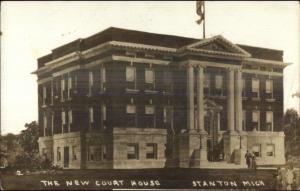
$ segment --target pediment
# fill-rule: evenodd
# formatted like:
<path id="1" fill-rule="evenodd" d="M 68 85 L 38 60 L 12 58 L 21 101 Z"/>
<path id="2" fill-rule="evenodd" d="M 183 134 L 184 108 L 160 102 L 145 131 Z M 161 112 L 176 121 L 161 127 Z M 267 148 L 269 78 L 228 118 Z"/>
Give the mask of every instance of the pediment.
<path id="1" fill-rule="evenodd" d="M 251 56 L 248 52 L 236 45 L 227 40 L 223 37 L 219 35 L 214 37 L 198 41 L 198 42 L 189 45 L 185 47 L 185 49 L 193 52 L 197 52 L 201 53 L 219 55 L 225 56 L 244 57 L 251 57 Z"/>

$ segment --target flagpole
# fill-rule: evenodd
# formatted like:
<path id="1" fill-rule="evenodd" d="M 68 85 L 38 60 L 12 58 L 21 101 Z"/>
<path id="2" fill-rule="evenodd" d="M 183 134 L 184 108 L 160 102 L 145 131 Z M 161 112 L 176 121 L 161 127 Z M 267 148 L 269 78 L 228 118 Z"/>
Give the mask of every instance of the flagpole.
<path id="1" fill-rule="evenodd" d="M 203 39 L 205 39 L 205 19 L 206 21 L 205 16 L 205 1 L 203 1 Z"/>

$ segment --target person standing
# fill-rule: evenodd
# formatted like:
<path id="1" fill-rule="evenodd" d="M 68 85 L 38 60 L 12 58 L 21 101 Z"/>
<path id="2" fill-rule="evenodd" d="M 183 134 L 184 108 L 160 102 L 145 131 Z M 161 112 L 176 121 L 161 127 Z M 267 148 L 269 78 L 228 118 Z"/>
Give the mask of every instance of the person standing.
<path id="1" fill-rule="evenodd" d="M 251 154 L 247 149 L 246 155 L 245 153 L 246 163 L 249 169 L 250 167 L 251 169 L 251 158 L 252 158 Z"/>
<path id="2" fill-rule="evenodd" d="M 251 163 L 251 168 L 255 170 L 257 169 L 256 157 L 254 153 L 252 151 L 251 158 L 252 158 Z"/>
<path id="3" fill-rule="evenodd" d="M 295 179 L 295 172 L 293 168 L 293 165 L 289 165 L 285 174 L 285 180 L 286 186 L 286 190 L 292 190 L 294 185 Z"/>

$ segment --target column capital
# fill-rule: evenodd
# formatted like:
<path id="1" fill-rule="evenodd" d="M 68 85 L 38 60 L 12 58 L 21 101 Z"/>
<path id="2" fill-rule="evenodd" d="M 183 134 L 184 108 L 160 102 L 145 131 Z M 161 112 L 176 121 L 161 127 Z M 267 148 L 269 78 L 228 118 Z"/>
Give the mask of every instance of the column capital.
<path id="1" fill-rule="evenodd" d="M 206 67 L 206 65 L 202 64 L 197 64 L 196 66 L 199 70 L 200 68 L 205 69 Z"/>
<path id="2" fill-rule="evenodd" d="M 188 68 L 193 67 L 195 67 L 195 65 L 189 62 L 187 62 L 184 66 Z"/>

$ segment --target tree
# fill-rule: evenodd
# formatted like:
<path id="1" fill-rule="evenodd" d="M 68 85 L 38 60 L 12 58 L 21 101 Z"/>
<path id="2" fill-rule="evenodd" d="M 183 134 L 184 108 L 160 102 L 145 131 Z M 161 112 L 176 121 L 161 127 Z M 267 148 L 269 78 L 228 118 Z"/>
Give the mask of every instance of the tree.
<path id="1" fill-rule="evenodd" d="M 29 154 L 34 154 L 38 153 L 38 145 L 39 131 L 39 127 L 36 121 L 34 121 L 28 124 L 26 123 L 25 125 L 26 129 L 22 131 L 19 137 L 19 142 L 23 149 L 23 150 Z"/>
<path id="2" fill-rule="evenodd" d="M 292 156 L 300 156 L 300 119 L 298 115 L 296 110 L 292 109 L 288 109 L 285 114 L 284 117 L 284 127 L 285 139 L 286 155 L 287 157 Z"/>

